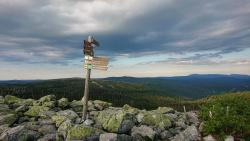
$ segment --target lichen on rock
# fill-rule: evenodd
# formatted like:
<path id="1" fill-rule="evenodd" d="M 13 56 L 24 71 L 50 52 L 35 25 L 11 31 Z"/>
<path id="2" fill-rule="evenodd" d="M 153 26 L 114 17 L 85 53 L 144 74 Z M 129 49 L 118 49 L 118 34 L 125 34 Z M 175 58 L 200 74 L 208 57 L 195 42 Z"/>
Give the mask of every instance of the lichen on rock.
<path id="1" fill-rule="evenodd" d="M 144 115 L 142 123 L 146 124 L 147 125 L 153 126 L 163 130 L 166 128 L 170 127 L 171 126 L 171 122 L 168 116 L 167 116 L 163 114 L 152 112 L 144 112 Z"/>
<path id="2" fill-rule="evenodd" d="M 0 118 L 0 125 L 6 124 L 9 125 L 13 124 L 16 120 L 17 116 L 16 118 L 16 114 L 4 114 L 6 115 L 1 115 Z"/>
<path id="3" fill-rule="evenodd" d="M 87 137 L 94 136 L 98 135 L 98 137 L 101 133 L 105 133 L 103 131 L 92 127 L 81 125 L 76 125 L 72 127 L 68 130 L 67 139 L 65 140 L 69 141 L 74 140 L 83 140 L 87 138 Z"/>
<path id="4" fill-rule="evenodd" d="M 174 112 L 174 109 L 169 107 L 159 107 L 155 110 L 152 111 L 158 113 L 163 114 L 170 113 Z"/>
<path id="5" fill-rule="evenodd" d="M 62 98 L 58 100 L 58 107 L 63 108 L 67 107 L 70 103 L 68 99 L 66 98 Z"/>
<path id="6" fill-rule="evenodd" d="M 135 120 L 135 116 L 130 113 L 126 112 L 122 110 L 115 110 L 107 109 L 109 110 L 100 111 L 100 112 L 97 117 L 96 121 L 100 123 L 103 127 L 104 129 L 110 132 L 119 133 L 124 133 L 131 129 L 134 124 Z M 126 121 L 125 124 L 127 125 L 129 121 L 131 121 L 131 123 L 129 123 L 132 126 L 128 126 L 123 125 L 123 122 Z"/>
<path id="7" fill-rule="evenodd" d="M 27 111 L 23 114 L 27 116 L 35 117 L 39 116 L 39 112 L 40 113 L 50 110 L 49 109 L 48 107 L 40 106 L 31 106 L 28 111 Z"/>
<path id="8" fill-rule="evenodd" d="M 94 107 L 99 110 L 102 110 L 111 106 L 112 106 L 112 104 L 104 101 L 98 100 L 94 100 L 93 103 L 94 103 Z"/>
<path id="9" fill-rule="evenodd" d="M 7 104 L 12 104 L 16 103 L 21 99 L 14 96 L 8 95 L 6 95 L 4 99 L 4 102 Z"/>
<path id="10" fill-rule="evenodd" d="M 56 127 L 59 127 L 61 124 L 62 123 L 66 120 L 68 119 L 64 116 L 56 115 L 54 115 L 53 117 L 52 115 L 52 120 L 56 123 Z"/>

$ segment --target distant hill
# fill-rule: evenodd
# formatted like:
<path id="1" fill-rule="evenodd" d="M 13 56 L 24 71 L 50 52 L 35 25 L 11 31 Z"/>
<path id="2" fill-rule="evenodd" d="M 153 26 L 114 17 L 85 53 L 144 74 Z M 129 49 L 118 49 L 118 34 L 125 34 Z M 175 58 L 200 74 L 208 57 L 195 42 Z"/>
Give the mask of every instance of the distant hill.
<path id="1" fill-rule="evenodd" d="M 98 80 L 94 79 L 90 81 L 90 99 L 98 99 L 107 101 L 112 102 L 114 106 L 122 106 L 125 104 L 129 104 L 135 107 L 148 109 L 152 109 L 157 107 L 161 105 L 168 104 L 168 106 L 172 106 L 172 104 L 176 104 L 177 98 L 180 102 L 181 99 L 176 97 L 170 97 L 166 95 L 160 91 L 154 88 L 149 87 L 143 84 L 135 83 L 122 82 L 107 80 Z M 84 83 L 84 79 L 78 78 L 69 78 L 67 79 L 59 79 L 47 80 L 31 81 L 27 82 L 26 79 L 24 82 L 20 81 L 15 81 L 15 83 L 9 81 L 0 84 L 0 95 L 4 96 L 7 95 L 12 95 L 17 96 L 21 98 L 30 98 L 37 99 L 48 94 L 52 94 L 59 98 L 64 97 L 68 98 L 71 100 L 79 100 L 83 97 Z"/>
<path id="2" fill-rule="evenodd" d="M 142 78 L 128 77 L 114 77 L 99 79 L 92 79 L 90 82 L 90 99 L 98 99 L 110 102 L 114 104 L 114 106 L 123 106 L 124 104 L 128 104 L 140 108 L 152 109 L 161 106 L 170 106 L 179 109 L 183 107 L 181 106 L 190 99 L 196 99 L 218 94 L 242 91 L 250 91 L 250 76 L 244 75 L 201 75 L 195 74 L 189 76 L 167 77 Z M 0 81 L 0 95 L 4 96 L 7 95 L 14 95 L 23 98 L 32 98 L 37 99 L 45 95 L 52 94 L 56 95 L 58 98 L 65 97 L 69 98 L 71 100 L 82 98 L 83 94 L 84 79 L 80 78 L 69 78 L 65 79 L 39 80 L 22 80 Z M 192 106 L 198 103 L 191 103 Z"/>
<path id="3" fill-rule="evenodd" d="M 220 93 L 232 92 L 243 91 L 249 91 L 250 89 L 250 76 L 248 75 L 244 75 L 234 74 L 230 75 L 208 74 L 202 75 L 198 74 L 194 74 L 192 75 L 187 76 L 167 77 L 156 77 L 146 78 L 124 77 L 114 77 L 106 78 L 103 80 L 108 80 L 124 82 L 137 83 L 142 83 L 150 87 L 155 88 L 161 91 L 166 95 L 181 96 L 187 98 L 196 99 Z"/>

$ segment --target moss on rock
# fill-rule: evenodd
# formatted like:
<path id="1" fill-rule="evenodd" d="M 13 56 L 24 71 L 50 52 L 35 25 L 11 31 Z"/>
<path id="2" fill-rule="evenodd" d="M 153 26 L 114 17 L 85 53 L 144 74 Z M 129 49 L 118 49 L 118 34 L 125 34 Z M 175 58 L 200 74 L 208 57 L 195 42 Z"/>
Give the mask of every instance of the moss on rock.
<path id="1" fill-rule="evenodd" d="M 131 120 L 133 123 L 135 118 L 130 118 L 135 116 L 123 110 L 111 109 L 106 109 L 108 110 L 100 111 L 96 119 L 96 122 L 101 124 L 103 128 L 104 129 L 110 132 L 118 133 L 121 132 L 125 132 L 130 129 L 125 128 L 127 129 L 123 130 L 119 130 L 119 129 L 123 129 L 123 124 L 122 126 L 123 121 L 127 120 Z"/>
<path id="2" fill-rule="evenodd" d="M 82 101 L 73 100 L 70 104 L 70 106 L 72 109 L 74 111 L 78 113 L 82 112 L 83 106 L 83 105 Z"/>
<path id="3" fill-rule="evenodd" d="M 15 122 L 17 117 L 16 118 L 16 114 L 7 114 L 5 115 L 1 115 L 0 118 L 0 125 L 6 124 L 9 125 L 13 124 Z"/>
<path id="4" fill-rule="evenodd" d="M 174 109 L 169 107 L 159 107 L 155 110 L 152 111 L 154 112 L 163 114 L 167 113 L 171 113 L 174 112 Z"/>
<path id="5" fill-rule="evenodd" d="M 66 98 L 62 98 L 58 100 L 58 106 L 62 108 L 64 108 L 68 106 L 69 104 L 69 100 Z"/>
<path id="6" fill-rule="evenodd" d="M 68 130 L 67 139 L 65 140 L 69 141 L 74 140 L 82 140 L 86 139 L 86 138 L 91 136 L 100 135 L 101 133 L 105 133 L 103 131 L 98 129 L 82 125 L 76 125 L 72 127 Z"/>
<path id="7" fill-rule="evenodd" d="M 139 113 L 140 110 L 136 108 L 132 107 L 127 104 L 126 103 L 123 107 L 124 111 L 128 112 L 129 113 L 135 114 Z"/>
<path id="8" fill-rule="evenodd" d="M 98 100 L 94 100 L 93 103 L 94 103 L 94 107 L 99 110 L 102 110 L 111 106 L 112 106 L 112 104 L 104 101 Z"/>
<path id="9" fill-rule="evenodd" d="M 56 116 L 52 116 L 52 120 L 56 123 L 56 127 L 59 127 L 63 122 L 67 120 L 67 117 L 58 115 L 54 115 Z"/>
<path id="10" fill-rule="evenodd" d="M 59 134 L 63 136 L 65 139 L 67 135 L 69 129 L 72 128 L 73 124 L 72 124 L 71 120 L 67 120 L 62 123 L 61 124 L 58 129 L 59 130 L 57 130 Z"/>
<path id="11" fill-rule="evenodd" d="M 2 96 L 0 96 L 0 104 L 4 104 L 4 97 Z"/>
<path id="12" fill-rule="evenodd" d="M 50 108 L 54 108 L 56 105 L 56 101 L 50 101 L 42 103 L 42 106 L 49 107 Z"/>
<path id="13" fill-rule="evenodd" d="M 5 103 L 8 104 L 12 104 L 17 103 L 20 99 L 21 101 L 21 99 L 14 96 L 8 95 L 6 95 L 4 99 Z"/>
<path id="14" fill-rule="evenodd" d="M 48 96 L 44 96 L 39 99 L 39 101 L 43 102 L 42 103 L 51 101 L 55 101 L 56 99 L 55 95 L 46 95 Z"/>
<path id="15" fill-rule="evenodd" d="M 162 129 L 162 130 L 166 128 L 166 127 L 170 127 L 171 126 L 171 122 L 169 118 L 166 115 L 158 113 L 150 112 L 145 112 L 144 115 L 142 123 Z"/>
<path id="16" fill-rule="evenodd" d="M 48 107 L 40 106 L 31 106 L 29 110 L 24 113 L 24 115 L 28 116 L 35 117 L 39 116 L 40 113 L 50 110 L 49 109 Z"/>

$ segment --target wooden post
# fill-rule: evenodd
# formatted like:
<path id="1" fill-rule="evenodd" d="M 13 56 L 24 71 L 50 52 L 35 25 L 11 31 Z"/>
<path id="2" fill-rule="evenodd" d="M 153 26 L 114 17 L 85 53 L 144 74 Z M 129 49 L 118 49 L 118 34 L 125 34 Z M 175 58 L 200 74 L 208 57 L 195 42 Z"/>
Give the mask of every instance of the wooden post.
<path id="1" fill-rule="evenodd" d="M 186 108 L 184 104 L 183 109 L 185 114 L 186 112 Z"/>
<path id="2" fill-rule="evenodd" d="M 89 92 L 89 88 L 88 83 L 90 78 L 91 68 L 87 68 L 86 70 L 87 70 L 86 74 L 85 83 L 84 95 L 83 100 L 83 110 L 82 121 L 85 121 L 87 116 L 88 104 Z"/>

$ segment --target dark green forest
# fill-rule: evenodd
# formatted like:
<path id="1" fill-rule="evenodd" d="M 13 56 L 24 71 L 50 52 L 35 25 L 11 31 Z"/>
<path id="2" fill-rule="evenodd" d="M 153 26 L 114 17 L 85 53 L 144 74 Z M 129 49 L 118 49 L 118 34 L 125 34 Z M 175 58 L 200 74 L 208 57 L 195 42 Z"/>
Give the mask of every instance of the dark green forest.
<path id="1" fill-rule="evenodd" d="M 108 80 L 94 80 L 96 79 L 90 81 L 90 86 L 89 91 L 90 99 L 97 99 L 107 101 L 113 103 L 114 106 L 124 106 L 122 105 L 127 104 L 143 109 L 152 109 L 161 106 L 169 106 L 179 108 L 185 100 L 183 98 L 175 96 L 166 96 L 164 92 L 153 87 L 147 85 L 136 83 L 120 82 Z M 37 99 L 45 95 L 51 94 L 56 95 L 57 98 L 66 97 L 72 100 L 79 100 L 83 97 L 84 84 L 84 80 L 79 78 L 71 78 L 67 79 L 59 79 L 39 81 L 29 82 L 25 83 L 3 84 L 0 85 L 0 95 L 4 96 L 7 95 L 12 95 L 17 96 L 21 98 L 32 98 Z"/>
<path id="2" fill-rule="evenodd" d="M 174 108 L 178 110 L 182 110 L 185 104 L 187 110 L 191 110 L 199 108 L 200 102 L 193 102 L 192 98 L 196 97 L 198 91 L 201 96 L 206 95 L 212 90 L 218 92 L 215 94 L 221 94 L 226 92 L 230 92 L 233 90 L 226 88 L 233 84 L 232 82 L 234 78 L 230 81 L 226 83 L 222 83 L 228 79 L 223 78 L 222 80 L 218 81 L 218 77 L 214 80 L 210 78 L 195 79 L 196 80 L 192 81 L 191 77 L 178 79 L 168 78 L 166 81 L 166 78 L 156 78 L 158 79 L 146 78 L 142 79 L 136 78 L 132 78 L 122 77 L 122 78 L 92 79 L 90 82 L 90 99 L 97 99 L 107 101 L 113 103 L 114 106 L 122 106 L 126 104 L 143 109 L 153 109 L 160 106 L 169 106 Z M 51 94 L 56 95 L 57 98 L 65 97 L 71 100 L 79 100 L 83 97 L 84 83 L 84 79 L 80 78 L 69 78 L 67 79 L 37 80 L 35 81 L 9 81 L 4 83 L 0 83 L 0 95 L 4 96 L 7 95 L 12 95 L 17 96 L 21 98 L 30 98 L 37 99 L 45 95 Z M 243 91 L 248 88 L 248 80 L 243 79 L 238 79 L 233 83 L 244 84 L 243 88 L 236 85 L 233 88 L 236 90 Z M 217 81 L 217 87 L 212 87 L 215 83 L 212 81 Z M 205 90 L 210 88 L 211 90 Z M 209 93 L 212 95 L 215 93 Z"/>

